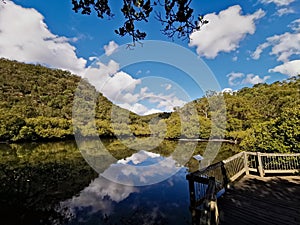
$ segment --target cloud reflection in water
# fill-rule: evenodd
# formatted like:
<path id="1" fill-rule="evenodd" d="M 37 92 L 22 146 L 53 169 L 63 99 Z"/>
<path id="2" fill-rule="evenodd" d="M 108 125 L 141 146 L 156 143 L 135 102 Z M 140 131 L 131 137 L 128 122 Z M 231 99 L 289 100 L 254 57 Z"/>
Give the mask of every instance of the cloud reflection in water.
<path id="1" fill-rule="evenodd" d="M 137 183 L 157 183 L 157 179 L 165 180 L 165 175 L 173 174 L 177 172 L 179 167 L 178 163 L 170 157 L 163 157 L 158 154 L 142 150 L 122 160 L 119 160 L 115 163 L 111 164 L 103 173 L 104 177 L 101 175 L 90 183 L 87 187 L 82 190 L 79 195 L 72 198 L 61 203 L 61 208 L 68 208 L 69 213 L 74 217 L 79 214 L 86 214 L 90 215 L 98 213 L 102 214 L 103 218 L 104 218 L 112 214 L 116 205 L 127 198 L 133 193 L 139 193 L 141 189 L 133 185 Z M 107 176 L 117 176 L 117 179 L 129 185 L 126 185 L 114 182 L 106 179 Z M 170 179 L 167 183 L 168 186 L 172 187 L 174 182 Z"/>

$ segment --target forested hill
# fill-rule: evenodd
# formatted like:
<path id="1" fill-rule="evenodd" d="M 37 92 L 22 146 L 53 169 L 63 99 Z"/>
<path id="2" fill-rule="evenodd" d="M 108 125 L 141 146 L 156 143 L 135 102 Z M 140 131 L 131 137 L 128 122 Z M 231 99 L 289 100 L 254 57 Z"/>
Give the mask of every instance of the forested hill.
<path id="1" fill-rule="evenodd" d="M 99 92 L 98 95 L 95 120 L 98 135 L 111 137 L 117 135 L 128 136 L 132 134 L 138 136 L 148 136 L 152 134 L 171 139 L 184 138 L 222 138 L 222 132 L 227 140 L 236 140 L 242 149 L 269 152 L 300 152 L 300 75 L 284 81 L 271 84 L 258 84 L 251 88 L 245 88 L 230 94 L 225 94 L 211 92 L 205 97 L 196 100 L 187 104 L 183 108 L 178 108 L 172 113 L 167 113 L 145 116 L 140 116 L 114 105 Z M 87 122 L 79 131 L 73 130 L 72 119 L 72 109 L 74 102 L 74 93 L 80 81 L 80 77 L 73 75 L 66 71 L 50 69 L 37 65 L 30 65 L 4 59 L 0 59 L 0 141 L 24 141 L 72 138 L 74 133 L 80 132 L 82 136 L 91 136 L 91 126 Z M 226 120 L 225 126 L 219 126 L 212 121 L 212 117 Z M 219 107 L 218 102 L 220 98 L 224 98 L 227 107 Z M 111 121 L 112 107 L 117 116 L 117 120 Z M 196 109 L 197 115 L 191 115 L 191 108 Z M 91 90 L 96 91 L 91 85 L 87 84 Z M 192 121 L 199 121 L 198 126 Z M 221 118 L 224 114 L 227 118 Z M 210 134 L 213 128 L 213 136 Z M 213 102 L 214 106 L 208 104 Z"/>
<path id="2" fill-rule="evenodd" d="M 281 82 L 278 81 L 272 84 L 259 84 L 255 85 L 251 88 L 244 88 L 236 92 L 229 94 L 222 94 L 226 103 L 226 123 L 225 138 L 237 141 L 244 150 L 252 151 L 273 152 L 300 152 L 300 75 Z M 221 109 L 217 107 L 217 110 L 207 110 L 210 108 L 208 104 L 207 98 L 202 98 L 194 101 L 196 107 L 199 115 L 200 124 L 205 125 L 212 122 L 205 117 L 210 118 L 212 114 L 219 114 Z M 214 93 L 208 97 L 212 99 L 217 99 L 220 94 Z M 208 138 L 208 134 L 204 132 L 202 137 Z M 222 127 L 217 127 L 216 130 L 222 130 Z M 206 132 L 208 129 L 204 129 Z"/>
<path id="3" fill-rule="evenodd" d="M 75 91 L 81 78 L 66 71 L 55 69 L 51 69 L 38 65 L 25 64 L 0 58 L 0 141 L 42 140 L 71 138 L 73 136 L 72 115 L 72 109 Z M 110 121 L 112 104 L 109 100 L 99 93 L 96 110 L 96 121 L 100 135 L 112 136 L 113 134 Z M 145 122 L 137 115 L 115 106 L 119 111 L 119 113 L 128 114 L 133 122 L 141 125 Z M 137 134 L 149 133 L 149 130 L 135 126 L 141 132 Z M 90 89 L 95 89 L 91 85 Z M 88 135 L 88 130 L 87 133 L 82 135 Z"/>
<path id="4" fill-rule="evenodd" d="M 300 75 L 281 82 L 279 81 L 269 85 L 267 84 L 258 84 L 251 88 L 245 88 L 239 91 L 234 95 L 225 95 L 227 114 L 227 134 L 228 138 L 235 138 L 239 140 L 241 147 L 247 150 L 252 150 L 266 152 L 300 152 Z"/>

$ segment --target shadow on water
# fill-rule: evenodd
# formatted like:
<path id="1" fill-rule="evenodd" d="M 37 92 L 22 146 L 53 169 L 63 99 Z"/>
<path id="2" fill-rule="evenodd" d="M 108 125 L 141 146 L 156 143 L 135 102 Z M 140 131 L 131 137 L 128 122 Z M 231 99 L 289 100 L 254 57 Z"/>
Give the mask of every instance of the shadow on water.
<path id="1" fill-rule="evenodd" d="M 8 147 L 1 146 L 0 179 L 0 209 L 1 224 L 27 224 L 63 224 L 65 220 L 64 216 L 54 210 L 58 203 L 66 198 L 74 196 L 94 179 L 97 175 L 86 163 L 80 154 L 76 153 L 76 145 L 73 143 L 53 143 L 51 144 L 27 145 L 12 145 Z"/>
<path id="2" fill-rule="evenodd" d="M 87 163 L 83 158 L 75 142 L 60 142 L 56 143 L 22 144 L 0 145 L 0 212 L 1 224 L 24 224 L 28 225 L 33 224 L 148 224 L 191 224 L 189 209 L 188 189 L 185 177 L 188 170 L 194 170 L 198 168 L 198 164 L 194 159 L 186 160 L 187 154 L 173 155 L 172 166 L 180 166 L 178 172 L 173 176 L 161 182 L 151 185 L 138 187 L 118 184 L 99 176 Z M 134 162 L 131 157 L 137 154 L 145 153 L 126 148 L 123 144 L 115 140 L 104 140 L 104 145 L 115 159 L 109 164 L 114 165 L 119 162 Z M 155 156 L 168 157 L 173 153 L 177 143 L 173 141 L 165 141 L 151 151 Z M 225 145 L 215 160 L 226 158 L 235 152 L 230 145 Z M 192 154 L 202 154 L 206 143 L 199 143 Z M 84 149 L 91 149 L 92 144 L 86 141 Z M 188 152 L 189 145 L 184 145 L 182 152 Z M 153 155 L 150 162 L 144 157 L 142 163 L 153 162 Z M 107 168 L 101 168 L 102 172 L 107 170 Z M 181 161 L 186 163 L 182 166 Z M 143 179 L 147 179 L 146 175 Z"/>

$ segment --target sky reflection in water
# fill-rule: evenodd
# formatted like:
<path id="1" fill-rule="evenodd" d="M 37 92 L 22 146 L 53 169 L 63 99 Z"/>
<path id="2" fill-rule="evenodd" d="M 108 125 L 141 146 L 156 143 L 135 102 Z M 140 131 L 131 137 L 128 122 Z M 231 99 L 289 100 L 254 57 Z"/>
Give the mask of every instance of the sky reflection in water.
<path id="1" fill-rule="evenodd" d="M 162 182 L 151 185 L 139 187 L 131 185 L 125 185 L 116 183 L 106 179 L 101 175 L 93 181 L 76 196 L 71 199 L 61 202 L 61 208 L 67 208 L 67 212 L 72 218 L 70 224 L 76 224 L 80 223 L 89 224 L 168 224 L 190 224 L 190 216 L 188 208 L 189 202 L 187 183 L 185 179 L 186 168 L 180 167 L 172 157 L 163 157 L 158 154 L 141 150 L 129 157 L 119 160 L 104 171 L 105 176 L 112 176 L 115 171 L 122 171 L 117 179 L 132 180 L 134 184 L 139 178 L 139 182 L 148 182 L 152 180 L 158 179 L 165 173 L 175 173 L 175 175 Z M 144 168 L 143 176 L 136 172 L 136 168 Z"/>

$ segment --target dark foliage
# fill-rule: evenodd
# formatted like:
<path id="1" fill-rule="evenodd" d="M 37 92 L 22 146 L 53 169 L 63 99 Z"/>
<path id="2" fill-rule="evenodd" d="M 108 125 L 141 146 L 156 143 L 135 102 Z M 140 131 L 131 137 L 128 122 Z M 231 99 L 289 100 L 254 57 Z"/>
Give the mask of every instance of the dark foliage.
<path id="1" fill-rule="evenodd" d="M 119 28 L 115 30 L 115 33 L 121 36 L 128 35 L 132 37 L 133 42 L 142 40 L 146 37 L 146 33 L 137 28 L 137 24 L 141 22 L 148 22 L 151 18 L 151 13 L 155 10 L 155 18 L 161 22 L 163 26 L 162 33 L 172 39 L 175 35 L 179 38 L 187 38 L 192 31 L 199 30 L 202 25 L 203 25 L 209 22 L 203 19 L 203 16 L 195 16 L 194 11 L 191 7 L 192 0 L 123 0 L 123 5 L 121 8 L 121 12 L 124 17 L 124 23 Z M 102 19 L 106 16 L 112 18 L 114 15 L 111 10 L 108 0 L 72 0 L 73 8 L 74 11 L 89 15 L 94 11 L 95 11 L 98 17 Z"/>

